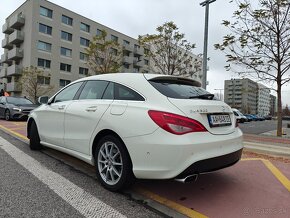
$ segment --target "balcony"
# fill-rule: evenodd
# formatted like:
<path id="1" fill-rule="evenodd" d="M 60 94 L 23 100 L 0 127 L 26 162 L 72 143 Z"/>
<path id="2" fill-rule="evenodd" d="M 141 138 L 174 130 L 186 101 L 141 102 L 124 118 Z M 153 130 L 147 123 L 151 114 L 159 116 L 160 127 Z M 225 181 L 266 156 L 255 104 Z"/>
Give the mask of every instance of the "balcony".
<path id="1" fill-rule="evenodd" d="M 9 22 L 10 25 L 8 25 L 12 28 L 17 29 L 21 27 L 25 24 L 25 17 L 24 19 L 23 15 L 16 15 L 12 17 L 11 18 Z"/>
<path id="2" fill-rule="evenodd" d="M 17 82 L 10 82 L 12 83 L 7 83 L 6 87 L 6 91 L 9 92 L 21 92 L 21 83 Z"/>
<path id="3" fill-rule="evenodd" d="M 19 48 L 15 47 L 11 50 L 9 51 L 8 52 L 8 60 L 17 60 L 23 58 L 23 50 Z"/>
<path id="4" fill-rule="evenodd" d="M 10 49 L 14 46 L 10 43 L 9 44 L 9 40 L 8 37 L 5 37 L 2 41 L 2 48 L 9 49 Z"/>
<path id="5" fill-rule="evenodd" d="M 21 75 L 22 71 L 22 67 L 18 66 L 20 65 L 12 64 L 14 65 L 9 66 L 7 70 L 7 76 L 20 75 Z"/>
<path id="6" fill-rule="evenodd" d="M 133 47 L 132 46 L 128 44 L 124 44 L 123 46 L 123 50 L 131 52 L 133 51 Z"/>
<path id="7" fill-rule="evenodd" d="M 7 68 L 5 67 L 3 67 L 0 72 L 0 78 L 3 78 L 7 76 Z"/>
<path id="8" fill-rule="evenodd" d="M 124 56 L 123 59 L 123 63 L 125 63 L 132 64 L 133 62 L 133 58 L 128 56 Z"/>
<path id="9" fill-rule="evenodd" d="M 9 43 L 14 44 L 18 44 L 23 42 L 24 40 L 24 35 L 23 31 L 16 30 L 10 35 L 9 36 Z"/>
<path id="10" fill-rule="evenodd" d="M 1 62 L 4 63 L 9 63 L 12 61 L 8 60 L 8 53 L 5 53 L 1 55 Z"/>
<path id="11" fill-rule="evenodd" d="M 143 67 L 144 65 L 144 60 L 142 60 L 134 59 L 133 63 L 135 67 L 136 66 L 139 67 Z"/>
<path id="12" fill-rule="evenodd" d="M 134 53 L 140 56 L 144 55 L 144 48 L 140 48 L 136 47 L 134 49 Z"/>
<path id="13" fill-rule="evenodd" d="M 6 34 L 9 34 L 13 32 L 13 29 L 9 27 L 8 23 L 5 23 L 2 27 L 2 32 Z"/>

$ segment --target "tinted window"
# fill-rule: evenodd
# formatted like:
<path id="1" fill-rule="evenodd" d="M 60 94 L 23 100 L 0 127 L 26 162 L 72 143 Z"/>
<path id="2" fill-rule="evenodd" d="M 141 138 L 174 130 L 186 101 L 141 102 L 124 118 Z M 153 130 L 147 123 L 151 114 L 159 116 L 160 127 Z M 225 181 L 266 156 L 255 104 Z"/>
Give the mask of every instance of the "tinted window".
<path id="1" fill-rule="evenodd" d="M 105 92 L 103 96 L 103 99 L 114 99 L 114 83 L 111 82 L 107 87 Z"/>
<path id="2" fill-rule="evenodd" d="M 201 95 L 210 94 L 210 93 L 200 87 L 200 83 L 195 81 L 182 78 L 176 78 L 162 77 L 164 78 L 158 77 L 160 78 L 156 78 L 149 80 L 150 84 L 155 88 L 161 93 L 166 96 L 171 98 L 186 99 Z"/>
<path id="3" fill-rule="evenodd" d="M 78 83 L 73 84 L 69 86 L 63 90 L 55 97 L 54 102 L 60 102 L 65 101 L 72 100 L 76 94 L 78 90 L 82 84 L 82 82 L 78 82 Z"/>
<path id="4" fill-rule="evenodd" d="M 104 92 L 104 91 L 109 83 L 106 81 L 88 81 L 84 87 L 80 95 L 79 99 L 101 99 Z"/>
<path id="5" fill-rule="evenodd" d="M 115 84 L 114 91 L 114 99 L 121 100 L 125 100 L 140 101 L 144 101 L 144 98 L 136 92 L 129 88 L 119 84 Z"/>

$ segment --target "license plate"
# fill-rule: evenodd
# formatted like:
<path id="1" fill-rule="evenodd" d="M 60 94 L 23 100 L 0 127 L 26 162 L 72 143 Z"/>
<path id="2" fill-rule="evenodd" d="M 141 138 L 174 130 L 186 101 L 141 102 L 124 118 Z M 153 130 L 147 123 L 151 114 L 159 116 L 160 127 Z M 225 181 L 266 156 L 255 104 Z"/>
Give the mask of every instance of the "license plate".
<path id="1" fill-rule="evenodd" d="M 209 121 L 211 126 L 213 127 L 220 126 L 224 126 L 231 125 L 231 120 L 229 115 L 209 115 Z"/>

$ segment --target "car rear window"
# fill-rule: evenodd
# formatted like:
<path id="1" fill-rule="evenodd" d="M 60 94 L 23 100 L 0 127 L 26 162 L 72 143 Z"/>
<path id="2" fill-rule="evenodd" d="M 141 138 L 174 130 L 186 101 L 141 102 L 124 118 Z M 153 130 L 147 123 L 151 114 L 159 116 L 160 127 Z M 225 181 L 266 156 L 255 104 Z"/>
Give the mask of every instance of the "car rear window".
<path id="1" fill-rule="evenodd" d="M 200 87 L 200 83 L 196 81 L 187 79 L 186 78 L 166 77 L 159 77 L 148 80 L 150 81 L 148 82 L 156 89 L 161 93 L 166 96 L 172 98 L 183 99 L 187 99 L 202 95 L 209 94 L 211 94 L 208 92 Z"/>

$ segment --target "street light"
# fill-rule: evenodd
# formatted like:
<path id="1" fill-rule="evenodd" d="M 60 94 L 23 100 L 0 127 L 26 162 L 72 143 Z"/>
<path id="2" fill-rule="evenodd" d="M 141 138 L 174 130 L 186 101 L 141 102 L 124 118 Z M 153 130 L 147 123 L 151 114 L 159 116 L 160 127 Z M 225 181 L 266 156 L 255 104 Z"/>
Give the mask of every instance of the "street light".
<path id="1" fill-rule="evenodd" d="M 203 2 L 199 4 L 203 7 L 205 6 L 205 21 L 204 38 L 204 42 L 203 59 L 203 75 L 202 84 L 202 88 L 206 89 L 207 81 L 207 56 L 208 38 L 208 29 L 209 11 L 209 4 L 214 2 L 217 0 L 206 0 Z"/>

